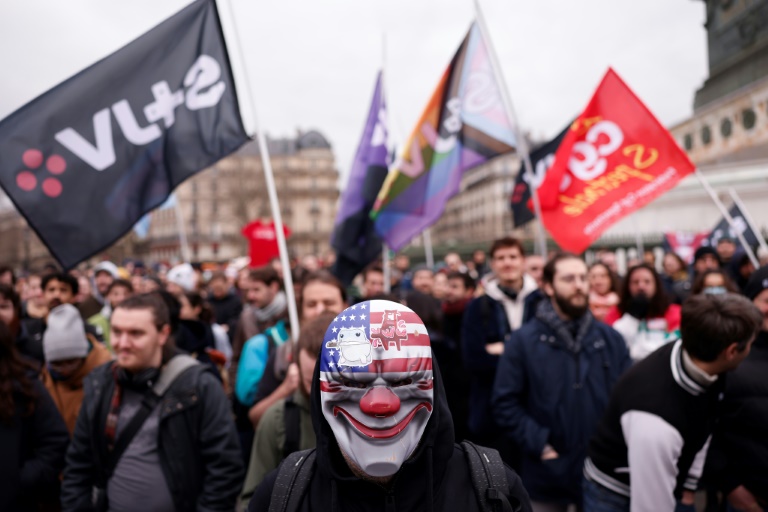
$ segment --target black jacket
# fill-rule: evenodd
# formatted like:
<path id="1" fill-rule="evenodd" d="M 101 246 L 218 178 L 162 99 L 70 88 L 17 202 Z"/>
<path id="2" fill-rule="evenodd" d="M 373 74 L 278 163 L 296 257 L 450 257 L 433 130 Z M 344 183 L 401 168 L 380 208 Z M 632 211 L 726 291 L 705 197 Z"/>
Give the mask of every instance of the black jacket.
<path id="1" fill-rule="evenodd" d="M 762 500 L 768 500 L 768 396 L 768 331 L 762 331 L 754 342 L 749 356 L 741 363 L 739 367 L 727 376 L 721 419 L 713 438 L 705 473 L 708 479 L 716 483 L 724 492 L 728 493 L 738 486 L 743 485 Z"/>
<path id="2" fill-rule="evenodd" d="M 319 363 L 315 368 L 311 398 L 313 426 L 317 435 L 317 453 L 315 470 L 299 509 L 303 512 L 316 511 L 330 512 L 371 510 L 376 511 L 464 511 L 469 512 L 481 510 L 471 482 L 468 464 L 461 447 L 455 444 L 452 422 L 437 364 L 433 360 L 435 406 L 419 445 L 412 456 L 406 461 L 387 487 L 362 480 L 354 476 L 344 461 L 330 426 L 321 412 L 319 383 Z M 268 475 L 256 491 L 249 505 L 248 512 L 267 511 L 278 469 Z M 507 467 L 507 478 L 510 491 L 509 500 L 520 501 L 523 511 L 530 511 L 529 498 L 518 476 Z"/>
<path id="3" fill-rule="evenodd" d="M 238 440 L 228 403 L 220 382 L 201 364 L 187 370 L 176 379 L 161 401 L 158 447 L 162 469 L 177 511 L 233 511 L 245 475 Z M 62 489 L 62 511 L 92 511 L 92 490 L 98 479 L 107 453 L 104 435 L 105 424 L 115 386 L 112 368 L 112 362 L 95 369 L 85 380 L 85 395 L 68 454 Z"/>
<path id="4" fill-rule="evenodd" d="M 64 456 L 70 439 L 66 426 L 53 401 L 40 380 L 33 380 L 33 391 L 37 397 L 33 414 L 25 416 L 20 397 L 14 396 L 16 412 L 9 424 L 0 420 L 0 510 L 8 512 L 36 510 L 39 503 L 55 501 L 58 497 L 59 475 L 64 466 Z"/>
<path id="5" fill-rule="evenodd" d="M 234 335 L 238 320 L 243 308 L 242 303 L 239 297 L 233 293 L 231 293 L 222 298 L 209 297 L 208 301 L 214 310 L 216 323 L 229 326 L 230 337 Z"/>

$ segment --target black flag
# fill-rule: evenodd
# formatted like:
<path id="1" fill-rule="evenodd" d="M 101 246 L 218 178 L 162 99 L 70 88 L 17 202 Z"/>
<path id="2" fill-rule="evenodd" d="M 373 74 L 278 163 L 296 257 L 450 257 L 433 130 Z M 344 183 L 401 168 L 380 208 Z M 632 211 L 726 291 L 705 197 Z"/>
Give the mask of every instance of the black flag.
<path id="1" fill-rule="evenodd" d="M 746 242 L 753 248 L 759 244 L 757 236 L 745 219 L 744 215 L 737 204 L 734 204 L 728 212 L 733 219 L 736 230 L 743 235 Z M 716 247 L 720 238 L 728 238 L 738 243 L 738 234 L 730 225 L 725 217 L 722 217 L 718 223 L 712 230 L 707 238 L 702 241 L 702 245 Z"/>
<path id="2" fill-rule="evenodd" d="M 513 214 L 513 223 L 517 229 L 535 218 L 534 214 L 527 206 L 528 202 L 531 198 L 530 185 L 522 165 L 516 177 L 513 191 L 510 200 L 510 204 Z M 567 133 L 570 126 L 569 124 L 564 130 L 559 133 L 557 137 L 541 146 L 530 153 L 530 157 L 532 168 L 537 186 L 541 184 L 548 168 L 551 166 L 558 148 L 561 142 Z"/>
<path id="3" fill-rule="evenodd" d="M 176 185 L 239 148 L 248 138 L 243 127 L 224 40 L 214 0 L 197 1 L 122 48 L 31 101 L 0 122 L 0 184 L 60 264 L 67 270 L 107 247 L 131 229 L 145 213 L 162 204 Z"/>

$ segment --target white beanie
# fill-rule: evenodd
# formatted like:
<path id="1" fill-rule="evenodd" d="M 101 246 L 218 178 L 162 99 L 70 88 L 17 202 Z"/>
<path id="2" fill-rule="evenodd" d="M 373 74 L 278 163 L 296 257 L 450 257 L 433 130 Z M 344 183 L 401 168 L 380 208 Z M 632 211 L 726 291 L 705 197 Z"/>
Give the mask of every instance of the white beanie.
<path id="1" fill-rule="evenodd" d="M 90 345 L 87 339 L 83 321 L 77 309 L 72 304 L 63 304 L 52 309 L 47 317 L 47 327 L 43 335 L 43 348 L 46 362 L 54 362 L 62 360 L 87 357 Z"/>
<path id="2" fill-rule="evenodd" d="M 197 276 L 192 266 L 188 263 L 183 263 L 174 267 L 168 272 L 167 277 L 168 281 L 178 285 L 186 291 L 194 291 L 197 283 Z"/>
<path id="3" fill-rule="evenodd" d="M 118 268 L 115 264 L 110 261 L 105 260 L 96 265 L 93 270 L 93 275 L 95 275 L 102 271 L 109 273 L 113 278 L 118 278 Z"/>

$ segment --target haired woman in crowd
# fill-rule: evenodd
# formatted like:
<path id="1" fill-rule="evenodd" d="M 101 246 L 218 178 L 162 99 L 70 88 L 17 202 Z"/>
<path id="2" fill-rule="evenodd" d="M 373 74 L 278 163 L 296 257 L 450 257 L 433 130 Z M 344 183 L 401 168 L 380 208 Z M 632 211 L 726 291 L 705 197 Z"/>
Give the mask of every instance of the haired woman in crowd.
<path id="1" fill-rule="evenodd" d="M 65 454 L 69 439 L 68 431 L 54 403 L 42 384 L 35 376 L 34 369 L 21 359 L 15 347 L 14 336 L 6 323 L 0 321 L 0 454 L 0 510 L 7 512 L 38 510 L 54 507 L 58 499 L 59 474 L 64 468 Z"/>
<path id="2" fill-rule="evenodd" d="M 714 294 L 733 293 L 740 293 L 740 291 L 727 274 L 721 270 L 708 270 L 698 275 L 693 284 L 691 291 L 692 296 L 702 293 Z"/>
<path id="3" fill-rule="evenodd" d="M 618 286 L 618 278 L 610 269 L 607 265 L 601 262 L 597 262 L 591 265 L 588 275 L 590 287 L 589 302 L 590 309 L 594 317 L 599 321 L 603 321 L 611 308 L 619 303 Z"/>

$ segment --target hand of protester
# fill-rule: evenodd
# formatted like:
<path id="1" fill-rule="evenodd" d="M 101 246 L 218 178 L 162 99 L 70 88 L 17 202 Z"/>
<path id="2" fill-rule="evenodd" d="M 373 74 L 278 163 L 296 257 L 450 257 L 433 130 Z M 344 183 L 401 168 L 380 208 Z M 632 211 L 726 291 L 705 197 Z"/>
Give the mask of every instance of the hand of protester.
<path id="1" fill-rule="evenodd" d="M 542 451 L 541 460 L 544 461 L 553 460 L 559 458 L 559 454 L 555 451 L 553 447 L 547 444 Z"/>
<path id="2" fill-rule="evenodd" d="M 684 505 L 693 505 L 695 501 L 695 493 L 691 491 L 685 490 L 683 490 L 680 502 Z"/>
<path id="3" fill-rule="evenodd" d="M 298 367 L 296 363 L 291 363 L 288 367 L 287 371 L 286 376 L 282 384 L 280 385 L 287 394 L 293 393 L 298 387 L 299 381 L 300 376 Z"/>
<path id="4" fill-rule="evenodd" d="M 742 485 L 741 485 L 728 494 L 728 500 L 733 508 L 738 510 L 747 512 L 754 511 L 761 511 L 763 510 L 752 493 Z"/>
<path id="5" fill-rule="evenodd" d="M 494 343 L 486 344 L 485 347 L 486 351 L 491 355 L 499 355 L 503 354 L 504 350 L 504 342 L 496 342 Z"/>

